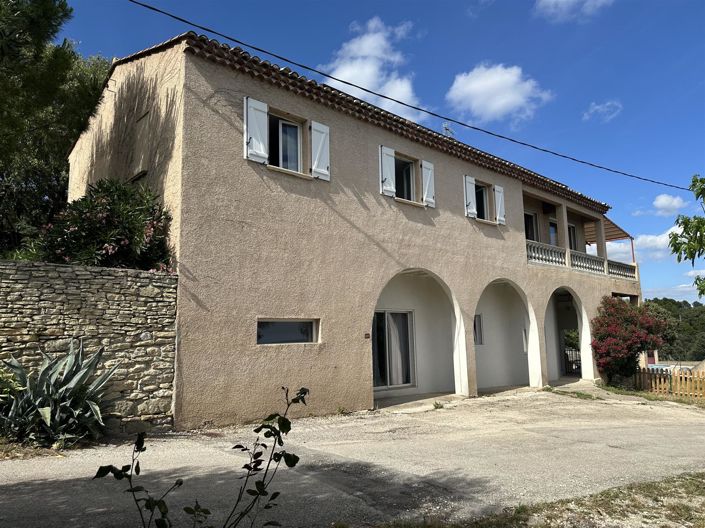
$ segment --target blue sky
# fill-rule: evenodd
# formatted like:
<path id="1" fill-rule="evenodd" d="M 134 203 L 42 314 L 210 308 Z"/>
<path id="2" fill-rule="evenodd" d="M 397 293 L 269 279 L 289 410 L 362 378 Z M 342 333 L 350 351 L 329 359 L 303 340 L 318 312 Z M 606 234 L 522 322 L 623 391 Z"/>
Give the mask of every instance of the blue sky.
<path id="1" fill-rule="evenodd" d="M 270 2 L 153 0 L 153 4 L 220 31 L 406 101 L 530 142 L 643 176 L 687 187 L 693 174 L 705 174 L 705 38 L 702 34 L 705 6 L 702 0 L 576 0 L 372 1 L 340 2 L 328 1 Z M 560 160 L 453 125 L 456 138 L 537 171 L 613 206 L 608 215 L 635 237 L 645 297 L 664 296 L 695 300 L 690 263 L 677 264 L 667 250 L 667 231 L 672 227 L 677 213 L 693 214 L 699 210 L 690 193 L 638 182 Z M 75 41 L 81 53 L 120 57 L 157 43 L 190 28 L 122 0 L 69 0 L 76 13 L 60 35 Z M 387 107 L 441 131 L 441 121 L 392 106 Z M 627 245 L 611 244 L 611 257 L 628 261 Z M 694 266 L 705 275 L 705 261 Z"/>

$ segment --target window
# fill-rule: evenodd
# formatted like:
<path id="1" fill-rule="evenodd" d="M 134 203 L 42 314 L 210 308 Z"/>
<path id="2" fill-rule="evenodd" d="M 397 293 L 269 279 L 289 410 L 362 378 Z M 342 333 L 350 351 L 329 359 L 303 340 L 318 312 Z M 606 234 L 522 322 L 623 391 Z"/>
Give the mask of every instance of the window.
<path id="1" fill-rule="evenodd" d="M 537 236 L 538 232 L 537 225 L 537 215 L 533 213 L 524 213 L 525 235 L 527 240 L 538 241 L 538 237 Z"/>
<path id="2" fill-rule="evenodd" d="M 474 345 L 483 345 L 484 343 L 483 336 L 482 315 L 477 313 L 474 317 L 473 329 L 474 335 Z"/>
<path id="3" fill-rule="evenodd" d="M 287 121 L 275 115 L 269 114 L 269 153 L 268 164 L 274 166 L 297 172 L 301 172 L 301 125 L 290 121 Z"/>
<path id="4" fill-rule="evenodd" d="M 556 220 L 552 219 L 549 222 L 549 244 L 553 246 L 558 246 L 558 225 Z"/>
<path id="5" fill-rule="evenodd" d="M 568 225 L 569 245 L 569 249 L 573 251 L 577 251 L 577 236 L 576 229 L 575 225 L 570 224 Z"/>
<path id="6" fill-rule="evenodd" d="M 298 343 L 313 343 L 318 341 L 318 325 L 316 320 L 257 320 L 257 344 L 275 344 Z"/>
<path id="7" fill-rule="evenodd" d="M 395 164 L 395 177 L 396 197 L 411 201 L 417 201 L 417 197 L 415 191 L 416 186 L 415 177 L 415 162 L 411 160 L 395 156 L 394 162 Z"/>
<path id="8" fill-rule="evenodd" d="M 413 384 L 413 324 L 411 312 L 377 311 L 374 316 L 372 335 L 373 361 L 373 380 L 375 388 L 385 388 L 409 385 Z"/>
<path id="9" fill-rule="evenodd" d="M 477 212 L 476 216 L 478 219 L 489 220 L 488 193 L 488 187 L 476 183 L 475 188 L 475 196 Z"/>
<path id="10" fill-rule="evenodd" d="M 380 190 L 381 194 L 401 200 L 414 202 L 429 207 L 435 207 L 434 164 L 428 161 L 418 160 L 396 153 L 394 149 L 380 145 Z"/>

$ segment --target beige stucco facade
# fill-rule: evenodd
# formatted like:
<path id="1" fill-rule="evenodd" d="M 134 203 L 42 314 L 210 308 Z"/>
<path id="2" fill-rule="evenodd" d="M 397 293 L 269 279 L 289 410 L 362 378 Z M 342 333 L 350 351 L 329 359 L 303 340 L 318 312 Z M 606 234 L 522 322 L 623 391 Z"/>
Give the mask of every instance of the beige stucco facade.
<path id="1" fill-rule="evenodd" d="M 507 323 L 525 332 L 523 350 L 528 383 L 537 387 L 549 382 L 545 320 L 553 291 L 566 288 L 574 295 L 580 319 L 584 377 L 595 378 L 589 347 L 589 324 L 602 296 L 616 293 L 640 297 L 640 282 L 563 267 L 528 263 L 524 227 L 525 199 L 537 198 L 553 202 L 579 225 L 584 218 L 600 220 L 600 214 L 504 175 L 495 173 L 226 67 L 182 52 L 177 46 L 116 67 L 107 88 L 118 92 L 107 96 L 71 155 L 70 198 L 80 197 L 91 179 L 120 175 L 121 169 L 99 172 L 92 168 L 104 163 L 96 143 L 114 143 L 105 134 L 115 120 L 130 125 L 132 118 L 110 102 L 120 97 L 121 83 L 135 72 L 157 80 L 156 108 L 175 117 L 169 121 L 169 163 L 148 161 L 148 182 L 161 192 L 174 217 L 172 240 L 178 259 L 178 341 L 174 409 L 176 428 L 239 423 L 255 419 L 280 406 L 280 386 L 308 387 L 312 394 L 304 415 L 373 408 L 378 393 L 373 388 L 371 330 L 373 314 L 386 299 L 402 299 L 417 279 L 419 299 L 441 304 L 429 312 L 441 316 L 445 335 L 433 340 L 417 336 L 417 365 L 418 384 L 473 396 L 488 383 L 476 376 L 479 354 L 489 345 L 474 345 L 473 319 L 486 288 L 510 289 L 518 301 L 506 300 L 518 314 Z M 243 100 L 247 95 L 303 120 L 321 122 L 330 128 L 330 181 L 295 175 L 248 160 L 243 157 Z M 380 144 L 435 165 L 435 209 L 402 203 L 380 193 L 379 170 Z M 506 225 L 488 223 L 464 216 L 463 177 L 466 173 L 505 189 Z M 317 343 L 256 345 L 256 320 L 263 318 L 315 319 L 320 323 Z M 423 273 L 408 273 L 398 294 L 380 295 L 395 277 L 412 269 Z M 115 164 L 130 176 L 142 170 L 127 157 Z M 479 364 L 501 369 L 501 363 L 492 364 L 493 358 L 480 357 Z M 158 132 L 147 127 L 147 138 Z M 503 326 L 495 332 L 512 332 Z M 439 286 L 435 293 L 428 280 Z"/>

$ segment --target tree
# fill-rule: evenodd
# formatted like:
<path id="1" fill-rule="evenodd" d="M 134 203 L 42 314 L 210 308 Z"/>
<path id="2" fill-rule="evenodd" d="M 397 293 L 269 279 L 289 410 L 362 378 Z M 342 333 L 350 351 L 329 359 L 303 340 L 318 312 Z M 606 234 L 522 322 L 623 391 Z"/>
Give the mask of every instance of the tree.
<path id="1" fill-rule="evenodd" d="M 146 188 L 112 180 L 100 180 L 94 186 L 90 186 L 85 196 L 68 204 L 67 208 L 57 215 L 40 235 L 36 249 L 41 260 L 51 262 L 125 268 L 167 270 L 170 264 L 171 254 L 167 239 L 170 216 L 153 193 Z"/>
<path id="2" fill-rule="evenodd" d="M 65 206 L 68 168 L 67 155 L 98 103 L 109 64 L 102 57 L 82 58 L 66 40 L 57 45 L 52 43 L 61 27 L 71 17 L 71 9 L 64 0 L 0 0 L 0 256 L 7 255 L 22 246 L 23 242 L 36 236 L 41 226 Z"/>
<path id="3" fill-rule="evenodd" d="M 675 339 L 663 345 L 659 352 L 659 358 L 684 361 L 699 361 L 705 359 L 705 311 L 705 306 L 701 303 L 696 301 L 691 304 L 686 301 L 678 301 L 667 298 L 657 298 L 646 301 L 650 305 L 657 305 L 668 312 L 674 320 L 674 329 Z"/>
<path id="4" fill-rule="evenodd" d="M 608 384 L 613 382 L 617 376 L 626 377 L 633 375 L 637 367 L 639 354 L 644 351 L 659 349 L 672 334 L 672 321 L 663 310 L 656 310 L 647 304 L 638 306 L 626 302 L 619 298 L 604 296 L 598 309 L 598 313 L 591 323 L 593 335 L 592 347 L 594 352 L 598 369 L 607 379 Z"/>
<path id="5" fill-rule="evenodd" d="M 705 256 L 705 216 L 695 216 L 678 215 L 675 225 L 680 229 L 670 234 L 669 242 L 672 253 L 676 255 L 678 262 L 689 260 L 694 268 L 696 260 Z M 705 211 L 705 178 L 695 175 L 692 179 L 690 188 L 701 208 Z M 697 276 L 694 282 L 700 297 L 705 296 L 705 276 Z"/>

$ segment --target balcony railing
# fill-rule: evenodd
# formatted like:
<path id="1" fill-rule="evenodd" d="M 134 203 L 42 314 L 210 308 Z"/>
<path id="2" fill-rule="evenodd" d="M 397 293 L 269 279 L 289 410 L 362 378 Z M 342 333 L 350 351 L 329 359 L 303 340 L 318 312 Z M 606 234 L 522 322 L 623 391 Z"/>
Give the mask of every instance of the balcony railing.
<path id="1" fill-rule="evenodd" d="M 587 272 L 618 277 L 626 279 L 637 280 L 637 269 L 635 265 L 608 260 L 598 256 L 546 244 L 530 240 L 526 240 L 527 256 L 529 262 L 565 267 Z"/>

